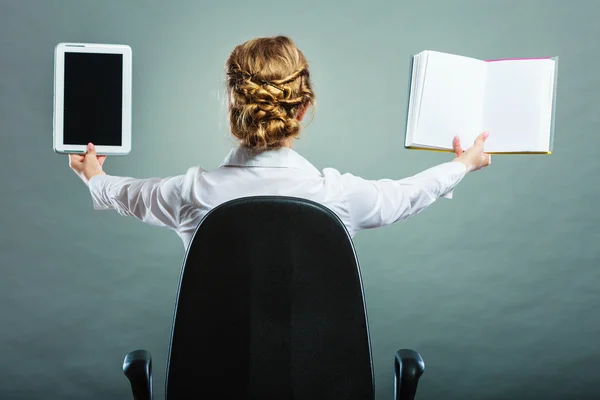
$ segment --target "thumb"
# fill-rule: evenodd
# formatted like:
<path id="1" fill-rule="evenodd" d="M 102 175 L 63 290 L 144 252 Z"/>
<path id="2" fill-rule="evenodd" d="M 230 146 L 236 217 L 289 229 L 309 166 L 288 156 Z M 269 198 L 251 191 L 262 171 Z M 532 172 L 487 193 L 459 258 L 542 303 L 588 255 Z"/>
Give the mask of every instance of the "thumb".
<path id="1" fill-rule="evenodd" d="M 458 156 L 460 156 L 464 151 L 461 145 L 460 140 L 458 136 L 455 136 L 453 140 L 453 147 L 454 153 Z"/>
<path id="2" fill-rule="evenodd" d="M 92 143 L 88 143 L 86 157 L 91 156 L 93 156 L 95 159 L 96 154 L 96 150 L 94 145 Z"/>

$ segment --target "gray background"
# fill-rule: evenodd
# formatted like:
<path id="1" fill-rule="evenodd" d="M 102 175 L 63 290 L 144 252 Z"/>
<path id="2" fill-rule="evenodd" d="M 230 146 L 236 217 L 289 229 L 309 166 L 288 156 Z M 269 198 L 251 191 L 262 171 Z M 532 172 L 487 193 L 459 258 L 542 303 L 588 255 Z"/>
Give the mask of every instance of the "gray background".
<path id="1" fill-rule="evenodd" d="M 491 168 L 468 176 L 456 190 L 454 201 L 441 200 L 411 221 L 358 234 L 355 241 L 363 272 L 370 319 L 378 399 L 391 399 L 393 354 L 401 346 L 420 350 L 428 366 L 420 384 L 419 399 L 600 399 L 600 301 L 598 184 L 600 136 L 598 129 L 600 1 L 574 1 L 396 1 L 164 1 L 0 0 L 0 399 L 130 399 L 128 383 L 121 371 L 122 358 L 130 349 L 147 348 L 154 354 L 155 390 L 162 397 L 171 320 L 184 248 L 176 234 L 108 211 L 93 212 L 88 188 L 69 170 L 67 158 L 52 151 L 53 48 L 61 40 L 131 44 L 134 54 L 133 152 L 127 157 L 109 157 L 104 168 L 109 174 L 142 177 L 178 175 L 195 163 L 209 169 L 217 166 L 233 143 L 228 135 L 223 96 L 223 63 L 234 46 L 255 36 L 289 34 L 306 54 L 311 66 L 319 104 L 315 116 L 296 148 L 318 168 L 333 167 L 368 178 L 401 178 L 452 158 L 447 154 L 403 150 L 409 55 L 427 48 L 481 58 L 560 55 L 555 150 L 552 156 L 496 156 Z"/>

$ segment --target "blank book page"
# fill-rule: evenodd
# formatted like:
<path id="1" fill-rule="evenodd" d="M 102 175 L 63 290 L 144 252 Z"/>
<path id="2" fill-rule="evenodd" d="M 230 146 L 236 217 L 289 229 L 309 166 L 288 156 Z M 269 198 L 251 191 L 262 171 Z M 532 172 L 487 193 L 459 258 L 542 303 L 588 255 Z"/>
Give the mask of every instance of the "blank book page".
<path id="1" fill-rule="evenodd" d="M 453 136 L 460 136 L 462 144 L 471 143 L 480 132 L 482 123 L 483 100 L 486 66 L 485 62 L 471 58 L 435 52 L 429 52 L 426 67 L 422 98 L 417 129 L 414 138 L 415 143 L 425 143 L 430 146 L 451 149 Z"/>
<path id="2" fill-rule="evenodd" d="M 549 83 L 549 73 L 553 71 L 554 60 L 536 60 L 519 60 L 497 61 L 486 63 L 488 69 L 485 96 L 483 119 L 483 129 L 490 131 L 490 136 L 486 142 L 485 150 L 493 152 L 532 151 L 548 151 L 549 132 L 541 132 L 547 130 L 545 121 L 552 103 L 548 103 Z"/>

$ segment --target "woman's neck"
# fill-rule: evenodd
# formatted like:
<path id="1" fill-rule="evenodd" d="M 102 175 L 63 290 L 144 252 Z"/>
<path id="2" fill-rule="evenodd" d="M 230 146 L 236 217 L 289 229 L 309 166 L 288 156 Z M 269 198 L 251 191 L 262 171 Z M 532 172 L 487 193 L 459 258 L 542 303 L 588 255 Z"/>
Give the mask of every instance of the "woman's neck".
<path id="1" fill-rule="evenodd" d="M 282 147 L 286 147 L 291 149 L 292 147 L 293 142 L 294 138 L 290 137 L 289 137 L 285 139 L 281 142 Z"/>

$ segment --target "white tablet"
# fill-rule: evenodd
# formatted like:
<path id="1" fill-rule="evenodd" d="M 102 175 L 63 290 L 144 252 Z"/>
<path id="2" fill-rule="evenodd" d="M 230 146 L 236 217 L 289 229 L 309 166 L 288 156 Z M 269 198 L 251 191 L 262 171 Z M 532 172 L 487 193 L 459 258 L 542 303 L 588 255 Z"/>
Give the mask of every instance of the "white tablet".
<path id="1" fill-rule="evenodd" d="M 96 146 L 97 154 L 116 155 L 125 155 L 131 151 L 131 114 L 132 62 L 131 47 L 124 45 L 74 43 L 59 43 L 55 49 L 54 112 L 54 150 L 59 153 L 85 153 L 87 145 L 90 141 Z"/>

